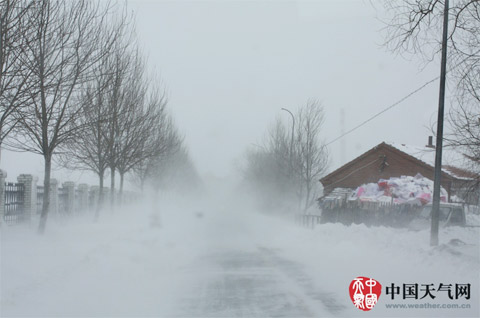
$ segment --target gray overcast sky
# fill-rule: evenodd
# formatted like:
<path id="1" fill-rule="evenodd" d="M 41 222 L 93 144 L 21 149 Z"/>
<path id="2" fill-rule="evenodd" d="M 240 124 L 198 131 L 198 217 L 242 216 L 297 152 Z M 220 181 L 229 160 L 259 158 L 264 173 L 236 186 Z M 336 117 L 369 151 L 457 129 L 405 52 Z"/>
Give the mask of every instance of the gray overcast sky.
<path id="1" fill-rule="evenodd" d="M 340 110 L 345 109 L 345 130 L 349 129 L 439 74 L 438 65 L 433 63 L 420 72 L 420 62 L 396 56 L 381 46 L 383 24 L 377 19 L 383 15 L 379 1 L 375 9 L 369 1 L 356 0 L 312 1 L 147 1 L 128 1 L 129 8 L 136 12 L 139 40 L 149 58 L 149 65 L 158 72 L 168 91 L 170 109 L 186 139 L 191 154 L 201 174 L 213 173 L 218 176 L 226 176 L 234 170 L 246 148 L 260 142 L 270 123 L 278 116 L 289 122 L 288 114 L 279 110 L 284 107 L 294 110 L 311 98 L 321 100 L 326 112 L 324 138 L 327 142 L 340 135 Z M 436 117 L 438 81 L 415 96 L 345 138 L 346 155 L 344 159 L 349 160 L 384 140 L 424 146 L 429 134 L 428 126 Z M 6 153 L 2 159 L 2 165 L 12 178 L 18 172 L 30 169 L 41 177 L 42 160 L 38 160 L 38 169 L 34 164 L 20 167 L 19 163 L 33 156 Z M 342 162 L 339 140 L 330 146 L 331 169 L 338 167 Z"/>

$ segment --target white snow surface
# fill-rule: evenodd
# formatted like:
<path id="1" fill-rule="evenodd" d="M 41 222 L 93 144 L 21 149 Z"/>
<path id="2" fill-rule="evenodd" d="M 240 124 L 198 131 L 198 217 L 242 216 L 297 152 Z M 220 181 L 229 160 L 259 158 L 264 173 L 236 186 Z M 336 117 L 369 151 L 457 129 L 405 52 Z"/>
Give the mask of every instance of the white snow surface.
<path id="1" fill-rule="evenodd" d="M 439 247 L 429 247 L 429 232 L 359 225 L 321 224 L 313 230 L 300 227 L 287 220 L 254 212 L 250 209 L 216 204 L 190 205 L 178 200 L 156 202 L 154 210 L 160 211 L 162 227 L 151 227 L 152 205 L 135 206 L 113 213 L 105 211 L 99 221 L 93 224 L 91 214 L 60 221 L 51 219 L 44 236 L 37 236 L 34 226 L 5 226 L 1 227 L 1 250 L 0 317 L 7 317 L 148 317 L 261 317 L 272 316 L 295 317 L 305 316 L 316 317 L 399 317 L 426 316 L 479 317 L 479 289 L 480 283 L 479 228 L 441 228 Z M 471 309 L 387 309 L 385 303 L 406 303 L 382 294 L 375 308 L 367 314 L 355 308 L 349 298 L 348 285 L 357 276 L 373 277 L 383 284 L 420 283 L 472 283 L 471 299 L 455 302 L 470 304 Z M 480 224 L 479 215 L 469 215 L 469 222 Z M 460 240 L 460 245 L 449 244 L 453 238 Z M 407 303 L 425 303 L 413 300 Z M 439 303 L 456 303 L 444 300 Z"/>

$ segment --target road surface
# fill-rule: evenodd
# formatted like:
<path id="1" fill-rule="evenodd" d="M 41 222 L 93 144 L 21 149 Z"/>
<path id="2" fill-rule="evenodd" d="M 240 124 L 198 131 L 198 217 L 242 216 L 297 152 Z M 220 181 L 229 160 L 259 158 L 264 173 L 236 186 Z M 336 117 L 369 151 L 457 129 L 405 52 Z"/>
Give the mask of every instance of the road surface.
<path id="1" fill-rule="evenodd" d="M 283 250 L 280 238 L 291 229 L 305 232 L 290 224 L 272 225 L 273 218 L 262 218 L 258 214 L 232 213 L 224 210 L 206 211 L 201 214 L 191 211 L 162 212 L 162 227 L 151 226 L 150 213 L 138 214 L 128 211 L 123 215 L 105 217 L 93 225 L 89 218 L 58 223 L 52 220 L 44 237 L 38 237 L 33 228 L 2 228 L 2 271 L 0 316 L 49 316 L 54 317 L 77 316 L 139 316 L 210 317 L 298 317 L 343 316 L 344 305 L 340 305 L 329 292 L 314 282 L 300 262 Z"/>
<path id="2" fill-rule="evenodd" d="M 205 250 L 183 270 L 183 274 L 190 277 L 188 290 L 182 292 L 174 311 L 174 316 L 189 317 L 299 317 L 344 316 L 345 307 L 337 302 L 334 295 L 316 285 L 303 268 L 295 259 L 287 258 L 277 244 L 272 244 L 272 233 L 264 232 L 265 226 L 251 223 L 252 219 L 219 214 L 207 215 L 204 220 L 198 220 L 206 223 L 208 236 L 203 237 Z"/>

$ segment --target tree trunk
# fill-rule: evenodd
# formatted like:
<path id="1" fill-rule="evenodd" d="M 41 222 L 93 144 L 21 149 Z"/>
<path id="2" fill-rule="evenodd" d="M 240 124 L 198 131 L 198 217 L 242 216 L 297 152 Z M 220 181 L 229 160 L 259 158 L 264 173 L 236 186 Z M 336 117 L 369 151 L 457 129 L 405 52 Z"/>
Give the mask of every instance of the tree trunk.
<path id="1" fill-rule="evenodd" d="M 140 187 L 141 193 L 144 193 L 145 179 L 144 177 L 141 177 L 140 183 Z"/>
<path id="2" fill-rule="evenodd" d="M 44 170 L 45 168 L 44 175 L 44 185 L 43 204 L 42 209 L 38 231 L 39 234 L 43 234 L 45 230 L 48 215 L 50 207 L 50 191 L 51 169 L 51 155 L 44 155 L 45 165 Z"/>
<path id="3" fill-rule="evenodd" d="M 304 210 L 306 212 L 310 206 L 310 202 L 311 190 L 310 182 L 308 181 L 307 180 L 306 190 L 306 194 Z"/>
<path id="4" fill-rule="evenodd" d="M 98 175 L 99 175 L 99 196 L 95 212 L 95 221 L 98 221 L 101 208 L 103 207 L 104 199 L 104 171 L 100 171 Z"/>
<path id="5" fill-rule="evenodd" d="M 123 202 L 123 194 L 124 178 L 124 172 L 121 172 L 120 175 L 120 180 L 119 197 L 119 204 L 122 204 Z"/>
<path id="6" fill-rule="evenodd" d="M 144 193 L 145 186 L 147 179 L 147 174 L 150 170 L 147 168 L 146 167 L 145 171 L 142 172 L 141 177 L 141 192 Z"/>
<path id="7" fill-rule="evenodd" d="M 111 171 L 111 176 L 110 201 L 110 206 L 113 212 L 115 201 L 115 167 L 113 166 L 110 167 Z"/>

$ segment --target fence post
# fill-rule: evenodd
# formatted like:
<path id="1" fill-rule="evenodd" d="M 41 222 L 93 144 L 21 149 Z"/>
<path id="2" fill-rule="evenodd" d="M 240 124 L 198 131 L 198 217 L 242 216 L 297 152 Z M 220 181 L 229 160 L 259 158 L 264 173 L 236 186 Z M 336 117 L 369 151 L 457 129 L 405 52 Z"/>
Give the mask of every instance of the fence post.
<path id="1" fill-rule="evenodd" d="M 54 215 L 58 215 L 58 201 L 59 203 L 58 196 L 59 196 L 58 189 L 58 182 L 56 179 L 52 178 L 50 180 L 50 201 L 49 214 Z"/>
<path id="2" fill-rule="evenodd" d="M 111 198 L 110 188 L 108 187 L 104 187 L 103 190 L 103 207 L 100 208 L 105 208 L 110 206 L 110 196 Z"/>
<path id="3" fill-rule="evenodd" d="M 17 182 L 23 184 L 24 188 L 24 213 L 27 218 L 32 221 L 36 217 L 37 213 L 37 177 L 29 174 L 22 174 L 17 177 Z"/>
<path id="4" fill-rule="evenodd" d="M 0 169 L 0 225 L 4 222 L 5 208 L 5 180 L 7 176 L 7 172 Z"/>
<path id="5" fill-rule="evenodd" d="M 98 186 L 91 186 L 90 189 L 90 196 L 88 204 L 88 207 L 93 211 L 97 208 L 98 202 L 98 198 L 100 194 L 100 187 Z"/>
<path id="6" fill-rule="evenodd" d="M 86 184 L 79 184 L 78 187 L 79 194 L 77 199 L 78 199 L 77 205 L 78 209 L 79 212 L 83 212 L 89 209 L 89 198 L 88 185 Z"/>
<path id="7" fill-rule="evenodd" d="M 66 211 L 65 211 L 68 215 L 72 215 L 74 213 L 75 201 L 75 183 L 71 181 L 67 181 L 62 184 L 62 187 L 66 189 L 67 193 L 66 207 Z"/>

